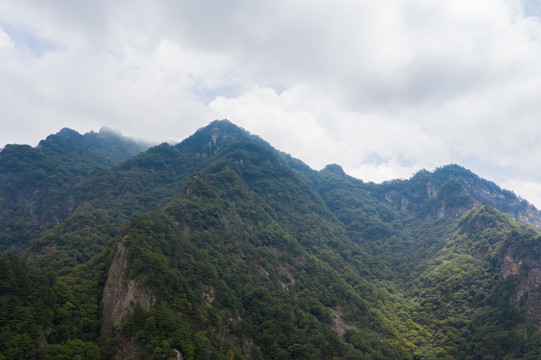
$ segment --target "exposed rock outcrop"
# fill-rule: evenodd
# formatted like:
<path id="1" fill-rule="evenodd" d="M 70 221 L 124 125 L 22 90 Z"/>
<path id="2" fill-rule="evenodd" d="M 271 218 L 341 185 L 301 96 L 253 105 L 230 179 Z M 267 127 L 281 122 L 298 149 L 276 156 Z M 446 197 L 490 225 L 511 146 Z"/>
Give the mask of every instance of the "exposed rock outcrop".
<path id="1" fill-rule="evenodd" d="M 515 301 L 515 306 L 520 307 L 524 306 L 528 319 L 537 325 L 541 327 L 541 263 L 536 259 L 528 257 L 522 258 L 513 255 L 513 250 L 508 250 L 501 263 L 502 274 L 504 278 L 511 276 L 519 276 Z M 524 270 L 520 271 L 521 267 L 525 267 L 525 269 L 529 269 L 526 275 Z"/>
<path id="2" fill-rule="evenodd" d="M 137 302 L 143 309 L 147 309 L 156 301 L 154 296 L 146 289 L 137 284 L 136 280 L 129 280 L 126 275 L 127 269 L 127 261 L 125 252 L 124 239 L 117 244 L 117 251 L 109 269 L 108 277 L 104 288 L 103 301 L 103 317 L 101 329 L 102 336 L 108 334 L 114 326 L 118 326 L 122 321 L 132 310 Z"/>
<path id="3" fill-rule="evenodd" d="M 342 319 L 341 317 L 343 314 L 343 309 L 340 305 L 335 308 L 331 309 L 331 311 L 334 316 L 334 317 L 331 321 L 331 325 L 332 327 L 341 338 L 347 330 L 358 330 L 357 326 L 353 325 L 346 324 Z"/>
<path id="4" fill-rule="evenodd" d="M 181 353 L 176 349 L 174 349 L 174 354 L 175 352 L 174 358 L 173 356 L 172 360 L 183 360 L 183 357 Z"/>
<path id="5" fill-rule="evenodd" d="M 541 268 L 537 267 L 530 270 L 527 276 L 520 283 L 517 297 L 519 301 L 524 300 L 526 307 L 526 312 L 528 317 L 531 321 L 541 327 L 541 295 L 540 291 L 541 287 Z"/>
<path id="6" fill-rule="evenodd" d="M 504 258 L 501 265 L 502 269 L 502 272 L 504 279 L 511 275 L 517 275 L 522 264 L 522 259 L 515 259 L 511 254 L 507 253 L 504 257 Z"/>

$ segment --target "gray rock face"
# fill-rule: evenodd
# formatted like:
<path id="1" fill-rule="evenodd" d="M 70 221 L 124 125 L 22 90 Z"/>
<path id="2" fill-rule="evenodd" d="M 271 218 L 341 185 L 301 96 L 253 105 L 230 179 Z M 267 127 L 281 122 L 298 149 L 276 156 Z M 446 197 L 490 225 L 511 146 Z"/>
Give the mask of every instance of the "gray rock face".
<path id="1" fill-rule="evenodd" d="M 149 291 L 138 285 L 135 280 L 128 280 L 126 276 L 127 266 L 127 262 L 125 254 L 124 240 L 118 243 L 117 250 L 115 257 L 109 269 L 108 277 L 104 288 L 103 301 L 103 317 L 101 331 L 102 335 L 108 334 L 111 330 L 113 326 L 118 326 L 122 321 L 132 310 L 136 303 L 139 303 L 142 308 L 148 310 L 151 304 L 155 303 L 155 297 L 151 295 Z"/>

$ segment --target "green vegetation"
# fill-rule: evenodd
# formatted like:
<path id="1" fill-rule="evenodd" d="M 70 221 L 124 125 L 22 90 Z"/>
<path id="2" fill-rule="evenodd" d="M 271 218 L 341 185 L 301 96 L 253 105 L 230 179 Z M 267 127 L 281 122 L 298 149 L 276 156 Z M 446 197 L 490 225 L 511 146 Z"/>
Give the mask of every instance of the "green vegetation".
<path id="1" fill-rule="evenodd" d="M 37 148 L 24 145 L 7 145 L 0 153 L 0 229 L 0 252 L 5 250 L 16 251 L 23 250 L 31 239 L 38 236 L 42 232 L 50 229 L 70 215 L 77 207 L 83 197 L 77 185 L 98 168 L 110 167 L 137 154 L 148 147 L 103 129 L 98 133 L 93 132 L 81 135 L 70 129 L 64 129 L 40 142 Z"/>
<path id="2" fill-rule="evenodd" d="M 0 359 L 173 359 L 179 351 L 185 359 L 532 359 L 540 352 L 541 298 L 541 233 L 533 227 L 518 223 L 513 216 L 538 225 L 541 215 L 526 202 L 456 165 L 417 173 L 413 178 L 376 185 L 348 177 L 337 164 L 317 172 L 229 122 L 217 120 L 176 146 L 161 144 L 139 154 L 139 145 L 106 131 L 81 135 L 65 129 L 41 142 L 39 147 L 7 146 L 0 154 L 0 225 L 2 229 L 0 248 L 8 251 L 0 255 Z"/>

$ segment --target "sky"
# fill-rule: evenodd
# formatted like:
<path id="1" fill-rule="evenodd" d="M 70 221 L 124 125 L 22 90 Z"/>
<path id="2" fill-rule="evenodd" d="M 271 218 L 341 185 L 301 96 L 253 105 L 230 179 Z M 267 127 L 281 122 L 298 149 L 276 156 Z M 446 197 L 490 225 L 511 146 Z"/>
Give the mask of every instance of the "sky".
<path id="1" fill-rule="evenodd" d="M 340 164 L 349 175 L 368 181 L 378 182 L 398 178 L 408 178 L 418 171 L 456 162 L 541 207 L 541 0 L 332 0 L 263 0 L 87 1 L 55 0 L 0 0 L 0 148 L 11 143 L 36 145 L 43 138 L 67 126 L 82 133 L 109 127 L 127 136 L 156 143 L 179 142 L 215 119 L 227 119 L 318 170 L 330 163 Z"/>

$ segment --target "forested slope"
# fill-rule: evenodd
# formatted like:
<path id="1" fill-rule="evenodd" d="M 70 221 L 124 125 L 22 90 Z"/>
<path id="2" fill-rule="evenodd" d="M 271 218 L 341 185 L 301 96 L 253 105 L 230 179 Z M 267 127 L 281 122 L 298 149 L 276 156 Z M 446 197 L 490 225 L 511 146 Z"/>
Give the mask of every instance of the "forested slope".
<path id="1" fill-rule="evenodd" d="M 411 179 L 374 184 L 348 177 L 336 164 L 317 172 L 227 121 L 215 121 L 177 145 L 162 144 L 140 153 L 132 142 L 92 145 L 99 134 L 80 135 L 66 129 L 42 142 L 39 147 L 9 146 L 0 153 L 1 181 L 16 192 L 36 186 L 40 195 L 29 209 L 26 201 L 10 200 L 8 191 L 3 191 L 2 218 L 6 230 L 3 234 L 1 248 L 22 250 L 23 257 L 7 253 L 0 256 L 0 358 L 19 359 L 105 358 L 172 359 L 181 354 L 184 359 L 503 359 L 536 358 L 540 348 L 541 285 L 541 237 L 536 227 L 541 217 L 533 206 L 457 165 L 445 166 L 433 172 L 421 171 Z M 133 156 L 117 157 L 127 146 L 134 151 Z M 34 203 L 50 209 L 47 213 Z"/>
<path id="2" fill-rule="evenodd" d="M 82 200 L 76 193 L 75 187 L 97 168 L 108 168 L 125 160 L 146 149 L 147 145 L 134 141 L 116 134 L 104 128 L 98 133 L 92 132 L 82 135 L 66 127 L 56 134 L 49 136 L 34 148 L 27 145 L 7 145 L 0 153 L 0 229 L 0 250 L 5 250 L 11 247 L 11 251 L 25 248 L 29 240 L 59 223 L 71 214 Z"/>

